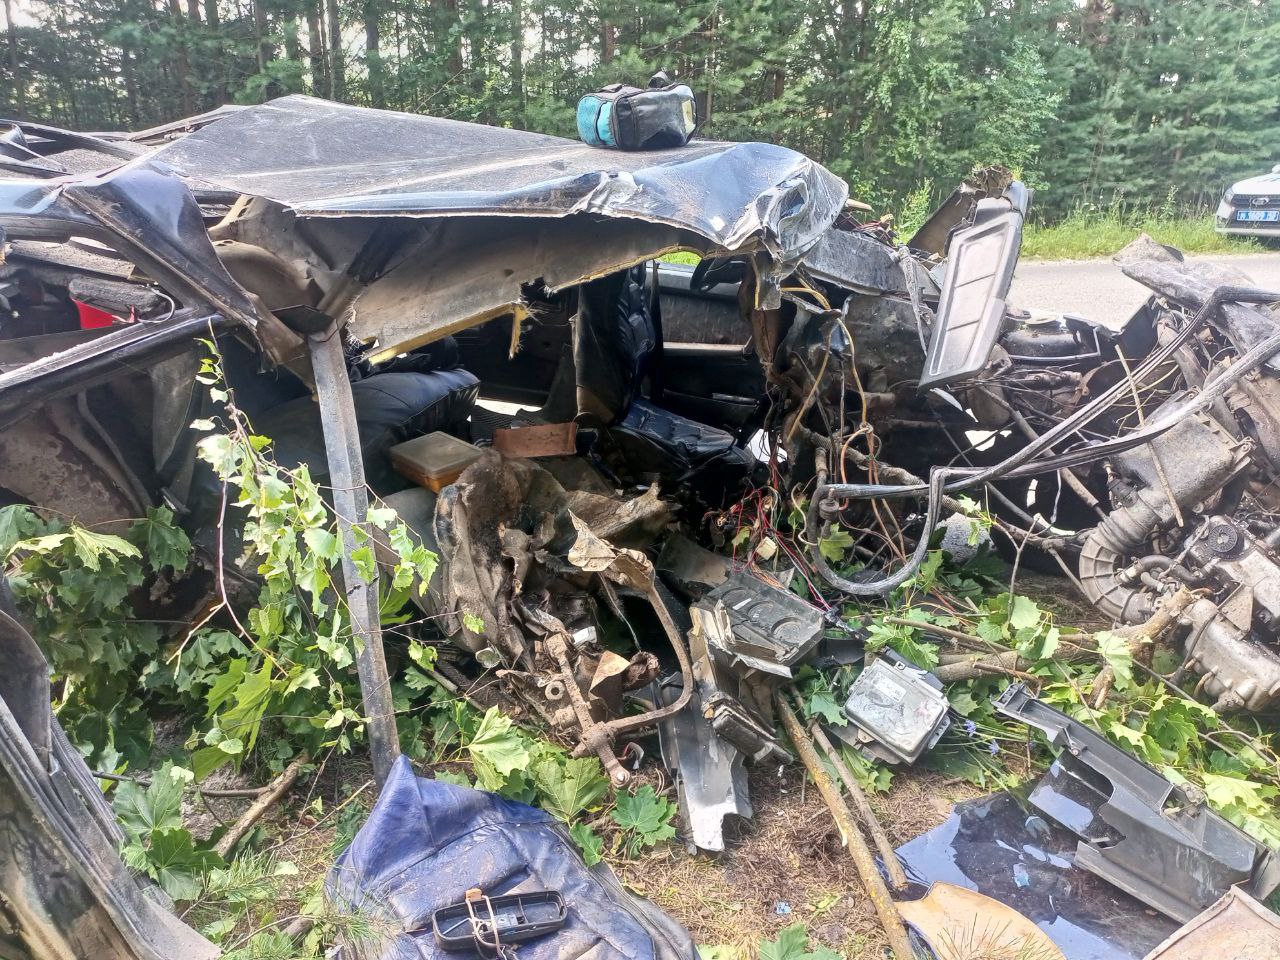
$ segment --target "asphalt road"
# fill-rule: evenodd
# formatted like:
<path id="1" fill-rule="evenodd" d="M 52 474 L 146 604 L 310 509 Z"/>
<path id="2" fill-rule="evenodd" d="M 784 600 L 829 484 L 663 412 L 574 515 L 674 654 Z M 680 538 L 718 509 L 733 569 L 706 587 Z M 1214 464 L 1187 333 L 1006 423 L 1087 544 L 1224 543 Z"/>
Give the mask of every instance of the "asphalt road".
<path id="1" fill-rule="evenodd" d="M 1009 298 L 1011 304 L 1021 308 L 1076 313 L 1114 327 L 1124 322 L 1149 295 L 1147 289 L 1124 276 L 1116 265 L 1109 260 L 1087 261 L 1029 261 L 1018 264 Z M 1196 257 L 1240 270 L 1261 286 L 1280 291 L 1280 251 L 1258 254 Z"/>

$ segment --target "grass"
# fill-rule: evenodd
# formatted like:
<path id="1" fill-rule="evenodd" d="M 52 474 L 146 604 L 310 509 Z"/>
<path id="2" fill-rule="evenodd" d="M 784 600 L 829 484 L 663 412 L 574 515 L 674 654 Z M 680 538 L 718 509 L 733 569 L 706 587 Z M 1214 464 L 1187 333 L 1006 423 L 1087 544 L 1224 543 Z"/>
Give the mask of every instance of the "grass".
<path id="1" fill-rule="evenodd" d="M 1144 231 L 1157 241 L 1174 247 L 1188 254 L 1261 253 L 1267 250 L 1257 239 L 1222 235 L 1215 232 L 1211 214 L 1174 214 L 1156 211 L 1135 213 L 1113 208 L 1106 211 L 1078 208 L 1061 221 L 1051 225 L 1028 224 L 1023 236 L 1022 259 L 1088 259 L 1112 256 Z"/>
<path id="2" fill-rule="evenodd" d="M 1160 210 L 1137 212 L 1112 207 L 1106 210 L 1091 208 L 1077 208 L 1064 219 L 1049 225 L 1030 222 L 1024 230 L 1021 253 L 1023 260 L 1079 260 L 1111 257 L 1144 231 L 1157 241 L 1174 247 L 1187 254 L 1266 253 L 1269 248 L 1256 238 L 1220 235 L 1214 231 L 1212 214 L 1207 212 L 1191 212 L 1176 214 Z M 677 252 L 659 258 L 666 262 L 696 265 L 700 259 L 695 253 Z M 897 232 L 902 239 L 911 235 L 911 230 L 904 227 Z"/>

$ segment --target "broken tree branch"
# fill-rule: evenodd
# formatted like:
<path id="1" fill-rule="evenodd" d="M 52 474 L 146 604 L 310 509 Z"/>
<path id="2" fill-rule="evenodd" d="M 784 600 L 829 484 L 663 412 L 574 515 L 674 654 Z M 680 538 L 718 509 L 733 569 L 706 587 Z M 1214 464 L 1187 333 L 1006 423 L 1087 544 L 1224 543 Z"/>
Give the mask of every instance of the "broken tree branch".
<path id="1" fill-rule="evenodd" d="M 1001 653 L 966 658 L 955 662 L 942 664 L 932 670 L 933 675 L 945 683 L 949 683 L 974 679 L 994 673 L 1009 675 L 1020 675 L 1032 664 L 1012 649 Z"/>
<path id="2" fill-rule="evenodd" d="M 889 877 L 890 884 L 897 893 L 907 889 L 908 880 L 889 839 L 873 810 L 865 793 L 858 784 L 840 754 L 815 719 L 810 724 L 809 729 L 814 741 L 826 752 L 844 785 L 856 811 L 876 846 Z"/>
<path id="3" fill-rule="evenodd" d="M 225 859 L 239 842 L 268 810 L 283 797 L 298 779 L 310 758 L 307 753 L 303 753 L 290 764 L 231 826 L 215 846 L 215 852 Z"/>
<path id="4" fill-rule="evenodd" d="M 903 920 L 875 863 L 874 858 L 848 806 L 824 768 L 810 740 L 783 694 L 779 690 L 773 699 L 782 724 L 824 800 L 850 853 L 861 882 L 877 913 L 892 951 L 897 960 L 911 960 L 913 953 Z"/>
<path id="5" fill-rule="evenodd" d="M 257 797 L 264 793 L 270 787 L 220 788 L 210 788 L 197 785 L 188 785 L 188 789 L 210 798 L 236 798 Z M 122 783 L 135 783 L 145 788 L 150 786 L 151 781 L 147 779 L 116 774 L 103 771 L 91 771 L 93 777 L 100 780 Z"/>

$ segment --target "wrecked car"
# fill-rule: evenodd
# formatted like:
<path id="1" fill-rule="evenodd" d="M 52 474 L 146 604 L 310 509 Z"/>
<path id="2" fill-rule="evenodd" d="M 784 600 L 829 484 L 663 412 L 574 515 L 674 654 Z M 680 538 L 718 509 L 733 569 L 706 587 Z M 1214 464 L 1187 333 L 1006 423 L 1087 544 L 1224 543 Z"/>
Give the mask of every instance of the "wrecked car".
<path id="1" fill-rule="evenodd" d="M 1038 550 L 1117 624 L 1167 617 L 1201 693 L 1219 710 L 1263 710 L 1280 697 L 1278 506 L 1272 488 L 1280 453 L 1273 294 L 1149 244 L 1132 249 L 1125 270 L 1154 294 L 1118 331 L 1080 317 L 1033 316 L 1007 303 L 1031 193 L 1003 170 L 978 171 L 908 239 L 850 206 L 844 182 L 796 152 L 765 144 L 693 143 L 677 150 L 608 154 L 551 136 L 332 104 L 298 95 L 125 136 L 83 135 L 23 123 L 0 143 L 0 225 L 6 243 L 0 290 L 0 503 L 27 503 L 106 529 L 161 503 L 177 515 L 201 553 L 202 572 L 164 598 L 166 620 L 189 623 L 207 603 L 216 570 L 250 590 L 219 482 L 197 458 L 192 424 L 217 403 L 198 381 L 204 338 L 216 339 L 235 401 L 284 467 L 304 466 L 331 491 L 344 542 L 343 585 L 362 644 L 358 665 L 376 774 L 385 783 L 399 753 L 378 618 L 377 585 L 350 559 L 370 494 L 392 506 L 441 563 L 419 603 L 456 663 L 490 672 L 578 756 L 598 755 L 615 786 L 633 777 L 641 732 L 657 731 L 694 847 L 721 851 L 726 816 L 751 816 L 744 765 L 793 756 L 775 726 L 775 697 L 803 664 L 851 662 L 861 655 L 860 624 L 843 616 L 843 600 L 884 598 L 917 573 L 947 514 L 967 514 L 966 495 L 985 499 L 1003 541 Z M 98 800 L 79 757 L 55 760 L 49 707 L 4 690 L 5 772 L 28 820 L 53 844 L 81 835 Z M 848 700 L 856 747 L 889 762 L 914 762 L 947 728 L 947 705 L 935 677 L 884 657 Z M 16 939 L 56 925 L 55 894 L 12 847 L 0 851 L 0 875 L 26 876 L 9 921 Z M 742 512 L 792 506 L 808 547 L 846 530 L 854 563 L 838 565 L 817 548 L 800 555 Z M 140 956 L 153 956 L 80 855 L 63 853 L 90 909 Z M 1278 879 L 1251 847 L 1254 892 L 1264 896 Z M 4 634 L 6 657 L 31 656 L 17 628 Z M 1213 888 L 1178 903 L 1179 914 L 1205 905 Z M 109 859 L 110 833 L 97 830 L 94 857 Z M 55 799 L 70 814 L 56 824 L 41 817 Z M 32 956 L 74 955 L 41 945 Z"/>

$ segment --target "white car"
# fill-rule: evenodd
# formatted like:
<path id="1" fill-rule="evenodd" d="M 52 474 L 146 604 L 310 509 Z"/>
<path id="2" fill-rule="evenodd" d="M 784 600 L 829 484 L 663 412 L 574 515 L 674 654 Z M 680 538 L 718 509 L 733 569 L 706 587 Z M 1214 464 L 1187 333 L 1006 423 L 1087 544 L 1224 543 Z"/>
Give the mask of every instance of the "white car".
<path id="1" fill-rule="evenodd" d="M 1270 173 L 1239 181 L 1226 190 L 1216 212 L 1215 227 L 1218 233 L 1263 236 L 1280 236 L 1280 164 L 1276 164 Z"/>

